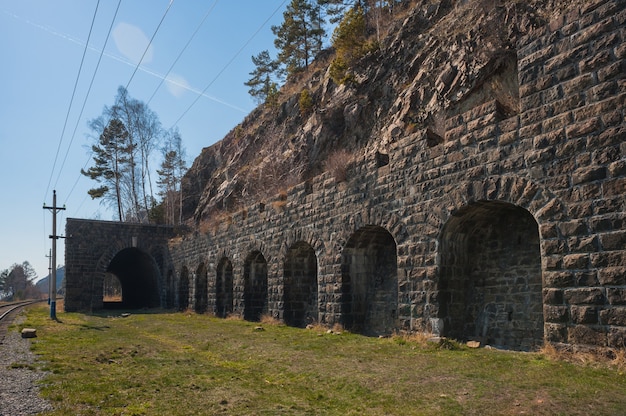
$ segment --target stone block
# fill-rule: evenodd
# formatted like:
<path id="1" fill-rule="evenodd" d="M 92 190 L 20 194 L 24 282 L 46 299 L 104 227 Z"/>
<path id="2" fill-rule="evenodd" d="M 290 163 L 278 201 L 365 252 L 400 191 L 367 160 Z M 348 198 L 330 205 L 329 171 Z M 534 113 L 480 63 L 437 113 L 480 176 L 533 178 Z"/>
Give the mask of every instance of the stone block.
<path id="1" fill-rule="evenodd" d="M 550 323 L 544 323 L 544 337 L 547 342 L 556 343 L 563 343 L 567 342 L 568 335 L 567 328 L 566 324 Z"/>
<path id="2" fill-rule="evenodd" d="M 626 249 L 621 251 L 615 251 L 595 253 L 591 254 L 591 263 L 592 267 L 600 268 L 601 267 L 612 267 L 621 266 L 626 264 Z"/>
<path id="3" fill-rule="evenodd" d="M 566 134 L 568 140 L 583 136 L 596 131 L 601 127 L 601 121 L 600 117 L 593 117 L 593 118 L 579 122 L 574 124 L 568 125 L 565 130 Z"/>
<path id="4" fill-rule="evenodd" d="M 622 349 L 626 348 L 626 328 L 621 327 L 610 327 L 607 336 L 607 343 L 609 347 Z"/>
<path id="5" fill-rule="evenodd" d="M 593 74 L 584 74 L 566 82 L 561 84 L 565 95 L 574 95 L 586 90 L 594 84 L 594 79 Z"/>
<path id="6" fill-rule="evenodd" d="M 563 257 L 563 268 L 570 270 L 575 269 L 583 269 L 588 267 L 589 261 L 589 254 L 571 254 Z"/>
<path id="7" fill-rule="evenodd" d="M 582 220 L 575 220 L 567 222 L 563 222 L 558 225 L 559 230 L 562 236 L 566 237 L 584 235 L 588 234 L 586 223 Z"/>
<path id="8" fill-rule="evenodd" d="M 618 266 L 616 267 L 610 267 L 600 268 L 598 271 L 598 279 L 601 285 L 606 286 L 626 286 L 626 266 Z"/>
<path id="9" fill-rule="evenodd" d="M 617 196 L 622 195 L 626 195 L 626 177 L 617 178 L 605 181 L 602 185 L 602 192 L 605 197 Z"/>
<path id="10" fill-rule="evenodd" d="M 569 343 L 582 345 L 607 346 L 607 340 L 606 333 L 600 329 L 584 325 L 575 325 L 577 326 L 567 328 L 567 338 Z"/>
<path id="11" fill-rule="evenodd" d="M 23 328 L 21 331 L 21 337 L 24 338 L 33 338 L 37 337 L 37 333 L 36 329 L 32 328 Z"/>
<path id="12" fill-rule="evenodd" d="M 598 102 L 612 97 L 617 94 L 618 90 L 618 83 L 614 81 L 608 81 L 599 84 L 595 86 L 588 89 L 587 93 L 587 102 L 589 103 Z"/>
<path id="13" fill-rule="evenodd" d="M 544 284 L 546 288 L 565 288 L 574 286 L 574 273 L 570 272 L 560 271 L 544 271 Z"/>
<path id="14" fill-rule="evenodd" d="M 543 303 L 546 305 L 562 305 L 564 301 L 563 290 L 559 289 L 543 289 Z"/>
<path id="15" fill-rule="evenodd" d="M 624 250 L 626 247 L 626 230 L 622 230 L 614 232 L 600 235 L 600 243 L 603 249 L 608 251 L 611 250 Z"/>
<path id="16" fill-rule="evenodd" d="M 569 289 L 565 290 L 564 295 L 566 302 L 573 305 L 604 305 L 606 300 L 602 289 L 598 288 L 577 288 L 575 289 Z"/>
<path id="17" fill-rule="evenodd" d="M 550 323 L 564 323 L 569 321 L 569 314 L 568 307 L 563 305 L 543 305 L 543 311 L 544 321 Z"/>
<path id="18" fill-rule="evenodd" d="M 571 306 L 570 311 L 571 320 L 575 324 L 598 324 L 598 312 L 597 307 L 585 306 Z"/>
<path id="19" fill-rule="evenodd" d="M 626 289 L 622 288 L 607 288 L 607 298 L 610 305 L 626 305 Z"/>
<path id="20" fill-rule="evenodd" d="M 626 307 L 614 307 L 600 311 L 600 319 L 602 324 L 605 325 L 619 326 L 626 327 Z"/>

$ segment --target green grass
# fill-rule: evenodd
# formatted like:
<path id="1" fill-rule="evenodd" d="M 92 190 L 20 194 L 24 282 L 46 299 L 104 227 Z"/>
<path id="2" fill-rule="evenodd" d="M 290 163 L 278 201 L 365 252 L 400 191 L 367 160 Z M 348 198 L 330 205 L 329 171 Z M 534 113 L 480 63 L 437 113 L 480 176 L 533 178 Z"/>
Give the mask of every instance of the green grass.
<path id="1" fill-rule="evenodd" d="M 127 318 L 67 313 L 58 313 L 59 322 L 50 321 L 45 306 L 31 308 L 22 327 L 37 327 L 38 335 L 31 346 L 39 358 L 37 366 L 52 373 L 42 382 L 42 393 L 56 408 L 50 415 L 326 415 L 521 415 L 607 415 L 626 414 L 626 376 L 620 369 L 603 366 L 583 366 L 552 360 L 539 354 L 464 348 L 445 349 L 396 338 L 370 338 L 348 333 L 328 334 L 322 331 L 291 328 L 281 325 L 263 325 L 264 331 L 254 329 L 260 324 L 183 313 L 133 314 Z"/>

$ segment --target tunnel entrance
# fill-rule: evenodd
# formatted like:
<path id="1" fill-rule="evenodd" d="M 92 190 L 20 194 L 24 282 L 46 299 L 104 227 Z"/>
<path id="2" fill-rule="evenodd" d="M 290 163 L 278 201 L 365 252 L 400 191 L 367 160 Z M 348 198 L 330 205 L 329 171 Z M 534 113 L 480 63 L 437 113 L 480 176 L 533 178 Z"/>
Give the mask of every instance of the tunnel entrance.
<path id="1" fill-rule="evenodd" d="M 201 314 L 206 312 L 208 307 L 208 275 L 206 266 L 202 262 L 198 267 L 196 271 L 195 278 L 195 297 L 194 308 L 195 312 Z"/>
<path id="2" fill-rule="evenodd" d="M 231 261 L 225 257 L 218 262 L 216 281 L 216 308 L 215 312 L 218 317 L 224 318 L 233 312 L 233 267 Z"/>
<path id="3" fill-rule="evenodd" d="M 105 273 L 103 284 L 103 303 L 110 304 L 121 304 L 123 299 L 122 292 L 122 287 L 118 277 L 111 273 Z M 108 305 L 112 307 L 114 305 Z"/>
<path id="4" fill-rule="evenodd" d="M 179 310 L 183 311 L 189 309 L 189 272 L 187 267 L 183 267 L 181 271 L 180 279 L 178 283 L 178 300 Z"/>
<path id="5" fill-rule="evenodd" d="M 258 251 L 253 251 L 246 259 L 244 265 L 244 319 L 250 321 L 259 321 L 263 313 L 267 311 L 268 277 L 268 272 L 267 263 L 262 253 Z"/>
<path id="6" fill-rule="evenodd" d="M 390 334 L 396 327 L 398 296 L 396 243 L 392 235 L 386 230 L 378 226 L 368 225 L 356 231 L 349 239 L 342 253 L 342 312 L 343 324 L 346 329 L 368 335 L 381 335 Z"/>
<path id="7" fill-rule="evenodd" d="M 522 208 L 508 203 L 492 201 L 482 201 L 467 206 L 458 211 L 445 225 L 441 237 L 440 317 L 443 321 L 443 335 L 461 340 L 478 340 L 486 344 L 507 349 L 528 350 L 543 344 L 543 327 L 541 259 L 538 224 L 530 213 Z"/>
<path id="8" fill-rule="evenodd" d="M 317 259 L 314 249 L 308 244 L 304 242 L 296 242 L 287 252 L 284 267 L 284 320 L 287 325 L 297 327 L 304 327 L 308 324 L 317 322 L 318 305 L 317 284 Z"/>
<path id="9" fill-rule="evenodd" d="M 103 302 L 103 308 L 122 308 L 129 309 L 152 308 L 161 306 L 158 286 L 160 278 L 160 271 L 155 261 L 151 256 L 136 248 L 128 248 L 120 251 L 112 260 L 106 270 L 106 275 L 113 275 L 119 282 L 121 289 L 121 301 Z M 113 277 L 108 277 L 109 285 L 114 282 Z M 107 278 L 105 277 L 105 284 L 107 284 Z"/>

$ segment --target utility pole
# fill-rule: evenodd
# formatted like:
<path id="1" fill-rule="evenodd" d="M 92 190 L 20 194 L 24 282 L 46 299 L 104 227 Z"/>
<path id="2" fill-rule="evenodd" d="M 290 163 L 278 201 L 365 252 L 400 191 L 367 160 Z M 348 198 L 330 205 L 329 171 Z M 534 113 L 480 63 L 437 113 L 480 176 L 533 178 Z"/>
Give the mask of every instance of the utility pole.
<path id="1" fill-rule="evenodd" d="M 52 286 L 51 282 L 52 278 L 51 279 L 52 273 L 52 258 L 51 249 L 49 255 L 46 255 L 46 256 L 49 260 L 49 283 L 48 304 L 50 305 L 51 298 L 52 294 Z"/>
<path id="2" fill-rule="evenodd" d="M 52 235 L 49 236 L 52 240 L 51 281 L 50 285 L 51 289 L 50 306 L 50 318 L 57 321 L 56 312 L 56 241 L 59 237 L 56 233 L 56 216 L 57 212 L 61 210 L 65 210 L 65 207 L 56 207 L 56 189 L 53 192 L 53 206 L 49 207 L 44 204 L 43 208 L 51 210 L 53 215 L 53 226 Z"/>

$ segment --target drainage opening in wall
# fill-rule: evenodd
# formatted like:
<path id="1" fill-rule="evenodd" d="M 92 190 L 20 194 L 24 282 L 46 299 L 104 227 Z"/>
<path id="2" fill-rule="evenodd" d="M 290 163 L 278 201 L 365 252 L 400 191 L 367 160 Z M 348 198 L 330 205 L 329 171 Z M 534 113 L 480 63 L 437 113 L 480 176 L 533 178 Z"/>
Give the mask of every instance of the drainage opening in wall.
<path id="1" fill-rule="evenodd" d="M 349 239 L 342 253 L 342 298 L 341 305 L 343 325 L 349 330 L 367 335 L 389 335 L 397 326 L 398 291 L 396 242 L 391 234 L 383 228 L 378 226 L 368 225 L 356 231 Z"/>
<path id="2" fill-rule="evenodd" d="M 318 301 L 317 278 L 317 258 L 314 250 L 308 243 L 300 241 L 291 246 L 287 252 L 284 264 L 284 320 L 287 325 L 297 327 L 304 327 L 308 324 L 317 322 Z"/>
<path id="3" fill-rule="evenodd" d="M 218 264 L 216 279 L 216 300 L 215 313 L 217 317 L 225 318 L 233 312 L 233 268 L 232 263 L 228 258 L 223 257 Z"/>
<path id="4" fill-rule="evenodd" d="M 103 284 L 103 308 L 121 308 L 134 309 L 160 307 L 158 284 L 160 277 L 160 271 L 155 261 L 151 256 L 136 248 L 128 248 L 118 252 L 107 267 Z M 117 299 L 108 299 L 105 289 L 119 292 Z"/>
<path id="5" fill-rule="evenodd" d="M 254 251 L 247 256 L 244 265 L 244 319 L 250 321 L 260 321 L 262 315 L 267 312 L 268 278 L 268 272 L 267 263 L 262 253 L 258 251 Z"/>
<path id="6" fill-rule="evenodd" d="M 541 260 L 538 224 L 528 211 L 512 204 L 496 201 L 480 201 L 464 207 L 454 214 L 445 225 L 441 236 L 440 245 L 441 260 L 439 294 L 439 316 L 443 323 L 442 336 L 463 340 L 476 340 L 495 347 L 518 350 L 530 350 L 541 345 L 543 341 L 543 318 Z"/>

